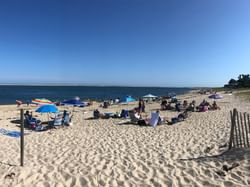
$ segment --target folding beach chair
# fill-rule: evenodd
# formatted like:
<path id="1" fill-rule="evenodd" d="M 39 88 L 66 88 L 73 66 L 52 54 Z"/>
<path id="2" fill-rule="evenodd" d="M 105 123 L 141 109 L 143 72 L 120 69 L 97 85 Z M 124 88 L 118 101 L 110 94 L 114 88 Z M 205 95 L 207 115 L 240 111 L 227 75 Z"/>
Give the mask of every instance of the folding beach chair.
<path id="1" fill-rule="evenodd" d="M 149 123 L 152 127 L 156 127 L 158 123 L 159 119 L 159 113 L 155 112 L 152 112 L 151 114 L 151 118 Z"/>

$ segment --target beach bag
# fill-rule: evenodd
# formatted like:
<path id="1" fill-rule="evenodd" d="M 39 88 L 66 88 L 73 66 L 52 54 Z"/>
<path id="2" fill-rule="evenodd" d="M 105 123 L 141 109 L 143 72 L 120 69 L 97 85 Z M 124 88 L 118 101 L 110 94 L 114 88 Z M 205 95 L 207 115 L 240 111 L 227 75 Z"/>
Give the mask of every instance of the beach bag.
<path id="1" fill-rule="evenodd" d="M 147 125 L 145 120 L 140 120 L 137 122 L 139 126 L 146 126 Z"/>

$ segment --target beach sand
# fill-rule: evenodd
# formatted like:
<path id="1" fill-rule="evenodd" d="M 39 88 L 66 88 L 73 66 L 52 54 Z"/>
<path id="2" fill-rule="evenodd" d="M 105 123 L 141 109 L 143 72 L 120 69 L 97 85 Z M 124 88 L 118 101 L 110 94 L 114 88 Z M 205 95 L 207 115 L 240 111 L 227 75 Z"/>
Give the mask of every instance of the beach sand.
<path id="1" fill-rule="evenodd" d="M 226 153 L 222 156 L 216 157 L 208 157 L 223 153 L 226 148 L 222 146 L 229 142 L 230 124 L 230 110 L 236 108 L 240 111 L 250 113 L 250 103 L 244 102 L 233 96 L 224 95 L 224 99 L 218 101 L 221 110 L 202 113 L 194 112 L 186 121 L 173 125 L 161 125 L 154 128 L 126 124 L 120 125 L 125 119 L 108 119 L 88 120 L 92 115 L 93 109 L 97 108 L 98 104 L 88 107 L 75 109 L 73 120 L 73 126 L 50 130 L 42 132 L 37 132 L 26 130 L 25 141 L 25 167 L 20 167 L 20 139 L 0 134 L 0 186 L 22 186 L 26 187 L 41 186 L 49 187 L 74 186 L 128 186 L 139 186 L 143 187 L 158 186 L 190 187 L 197 186 L 223 186 L 227 187 L 250 186 L 250 149 L 235 149 Z M 19 119 L 19 109 L 15 106 L 0 106 L 0 127 L 9 130 L 20 130 L 12 121 Z M 99 109 L 103 112 L 115 112 L 123 109 L 133 109 L 137 104 L 113 106 L 107 109 Z M 195 99 L 197 104 L 209 95 L 198 95 L 191 93 L 180 97 L 189 101 Z M 222 170 L 223 165 L 231 166 L 234 162 L 240 165 L 228 172 L 224 171 L 225 177 L 217 173 Z M 146 104 L 146 111 L 149 115 L 152 110 L 160 109 L 160 103 Z M 177 112 L 161 111 L 161 115 L 169 118 L 177 116 Z M 47 120 L 47 115 L 34 114 L 43 120 Z"/>

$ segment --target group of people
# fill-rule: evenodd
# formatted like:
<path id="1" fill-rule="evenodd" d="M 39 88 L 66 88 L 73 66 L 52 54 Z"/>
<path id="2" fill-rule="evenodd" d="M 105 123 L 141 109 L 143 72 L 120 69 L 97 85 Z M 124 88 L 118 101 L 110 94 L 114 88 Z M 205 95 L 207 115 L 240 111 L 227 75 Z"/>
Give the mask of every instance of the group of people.
<path id="1" fill-rule="evenodd" d="M 205 112 L 209 110 L 220 110 L 220 108 L 217 104 L 215 100 L 212 105 L 207 101 L 204 99 L 200 104 L 200 105 L 196 107 L 197 111 L 201 112 Z"/>
<path id="2" fill-rule="evenodd" d="M 189 117 L 189 112 L 204 112 L 210 110 L 219 110 L 220 108 L 214 100 L 212 104 L 211 104 L 205 100 L 203 100 L 197 107 L 196 105 L 196 101 L 194 100 L 189 103 L 186 99 L 181 103 L 180 101 L 176 99 L 175 102 L 164 99 L 161 103 L 161 110 L 174 110 L 180 113 L 177 116 L 170 119 L 165 118 L 167 117 L 162 117 L 159 110 L 158 110 L 154 113 L 158 113 L 159 118 L 158 119 L 157 124 L 162 124 L 162 123 L 171 125 L 185 120 Z M 137 107 L 132 110 L 124 110 L 123 109 L 121 113 L 102 113 L 97 109 L 93 111 L 93 115 L 95 119 L 102 118 L 110 118 L 108 117 L 117 118 L 127 118 L 129 117 L 133 123 L 144 126 L 145 125 L 149 125 L 150 122 L 152 118 L 147 117 L 142 115 L 145 113 L 145 101 L 141 98 L 138 103 L 138 107 Z M 174 106 L 171 105 L 174 104 Z"/>
<path id="3" fill-rule="evenodd" d="M 38 131 L 47 129 L 42 125 L 42 121 L 34 117 L 33 116 L 32 111 L 31 113 L 28 109 L 24 114 L 25 120 L 26 121 L 25 126 L 30 129 L 36 130 Z M 71 124 L 72 116 L 72 114 L 70 117 L 70 113 L 65 110 L 64 110 L 62 114 L 58 113 L 54 118 L 50 118 L 54 120 L 48 123 L 49 126 L 54 126 L 55 124 L 54 125 L 55 121 L 58 125 L 64 125 L 69 126 Z M 61 117 L 58 116 L 62 115 L 61 116 Z"/>
<path id="4" fill-rule="evenodd" d="M 185 100 L 182 102 L 184 103 L 176 102 L 174 108 L 171 104 L 173 103 L 166 101 L 168 100 L 163 100 L 161 104 L 161 110 L 175 110 L 179 112 L 184 111 L 188 111 L 193 112 L 197 111 L 200 112 L 204 112 L 210 110 L 219 110 L 220 108 L 215 101 L 211 104 L 207 101 L 204 99 L 200 104 L 199 106 L 196 106 L 196 104 L 195 100 L 189 103 L 187 102 L 189 101 Z"/>
<path id="5" fill-rule="evenodd" d="M 141 126 L 145 126 L 152 125 L 154 125 L 149 123 L 154 123 L 153 118 L 152 120 L 153 116 L 149 117 L 143 117 L 141 112 L 137 109 L 139 108 L 134 108 L 133 110 L 129 111 L 129 115 L 131 120 L 131 122 L 135 123 Z M 168 120 L 160 115 L 160 111 L 158 109 L 155 113 L 157 114 L 158 118 L 159 119 L 155 119 L 156 123 L 155 125 L 158 125 L 163 123 L 168 122 Z"/>
<path id="6" fill-rule="evenodd" d="M 119 97 L 115 99 L 105 100 L 100 106 L 100 107 L 104 108 L 108 108 L 111 104 L 112 105 L 120 103 L 120 98 Z"/>

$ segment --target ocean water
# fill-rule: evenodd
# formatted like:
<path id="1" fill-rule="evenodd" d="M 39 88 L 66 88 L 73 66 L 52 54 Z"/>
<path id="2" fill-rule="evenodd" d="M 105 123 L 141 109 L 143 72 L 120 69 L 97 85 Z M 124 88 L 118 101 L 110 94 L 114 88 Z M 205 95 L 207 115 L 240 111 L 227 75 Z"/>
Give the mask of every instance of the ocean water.
<path id="1" fill-rule="evenodd" d="M 158 87 L 160 88 L 154 87 L 114 87 L 84 86 L 0 86 L 0 104 L 15 104 L 16 99 L 25 102 L 35 98 L 44 98 L 49 99 L 53 101 L 61 101 L 65 99 L 69 99 L 73 98 L 77 96 L 83 100 L 90 99 L 98 100 L 109 99 L 114 99 L 118 97 L 123 98 L 127 95 L 130 95 L 135 98 L 139 98 L 142 96 L 150 93 L 154 95 L 161 96 L 165 96 L 170 93 L 183 94 L 191 90 L 190 88 L 166 88 Z"/>

